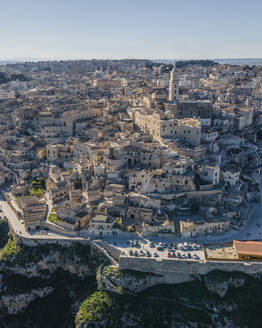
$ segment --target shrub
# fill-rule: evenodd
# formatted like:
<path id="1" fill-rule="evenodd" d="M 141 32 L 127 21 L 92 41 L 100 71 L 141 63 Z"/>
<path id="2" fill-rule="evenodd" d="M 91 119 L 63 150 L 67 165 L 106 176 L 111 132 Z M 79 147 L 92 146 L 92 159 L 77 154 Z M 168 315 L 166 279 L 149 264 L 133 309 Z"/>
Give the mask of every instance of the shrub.
<path id="1" fill-rule="evenodd" d="M 33 195 L 40 196 L 44 196 L 44 189 L 42 188 L 34 187 L 30 189 L 30 194 Z"/>
<path id="2" fill-rule="evenodd" d="M 122 272 L 117 268 L 119 267 L 110 266 L 108 266 L 104 268 L 104 273 L 106 277 L 110 277 L 111 276 L 115 278 L 121 278 L 122 276 Z"/>
<path id="3" fill-rule="evenodd" d="M 54 223 L 59 222 L 61 222 L 61 219 L 58 218 L 56 213 L 50 213 L 48 217 L 48 220 Z"/>
<path id="4" fill-rule="evenodd" d="M 115 224 L 120 226 L 122 223 L 122 219 L 120 218 L 116 218 L 114 221 Z"/>
<path id="5" fill-rule="evenodd" d="M 5 260 L 6 258 L 15 256 L 22 251 L 22 248 L 16 244 L 16 243 L 12 236 L 9 236 L 9 239 L 6 245 L 0 251 L 0 261 Z"/>
<path id="6" fill-rule="evenodd" d="M 86 323 L 88 321 L 96 321 L 104 319 L 106 316 L 110 314 L 113 308 L 113 304 L 112 300 L 108 294 L 104 292 L 100 291 L 99 291 L 97 292 L 96 292 L 86 299 L 83 302 L 80 306 L 80 308 L 76 316 L 75 322 L 77 325 Z"/>

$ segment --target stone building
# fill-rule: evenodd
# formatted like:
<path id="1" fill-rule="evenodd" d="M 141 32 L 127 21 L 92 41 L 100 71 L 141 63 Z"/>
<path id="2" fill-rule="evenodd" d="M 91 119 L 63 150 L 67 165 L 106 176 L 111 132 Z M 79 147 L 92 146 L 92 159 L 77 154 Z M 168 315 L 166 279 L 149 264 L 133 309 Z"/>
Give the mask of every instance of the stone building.
<path id="1" fill-rule="evenodd" d="M 196 221 L 182 221 L 181 219 L 180 224 L 180 231 L 182 236 L 185 237 L 192 237 L 202 235 L 215 233 L 219 232 L 224 233 L 222 232 L 228 231 L 230 223 L 229 221 L 220 221 L 214 220 L 206 221 L 202 220 Z"/>
<path id="2" fill-rule="evenodd" d="M 180 102 L 168 103 L 164 104 L 166 111 L 171 112 L 174 116 L 174 118 L 208 118 L 212 117 L 213 109 L 213 105 L 211 101 L 178 101 Z"/>
<path id="3" fill-rule="evenodd" d="M 107 235 L 118 234 L 119 229 L 114 229 L 114 224 L 113 219 L 106 215 L 98 215 L 91 219 L 91 221 L 88 230 L 91 235 L 97 235 L 102 236 Z"/>
<path id="4" fill-rule="evenodd" d="M 46 205 L 44 199 L 39 200 L 39 198 L 35 196 L 30 196 L 32 197 L 26 197 L 18 198 L 18 204 L 22 212 L 22 214 L 26 230 L 29 230 L 34 229 L 38 226 L 40 226 L 46 212 Z"/>
<path id="5" fill-rule="evenodd" d="M 152 135 L 155 140 L 159 141 L 163 138 L 178 138 L 188 142 L 194 146 L 200 145 L 201 135 L 201 123 L 197 120 L 192 118 L 176 119 L 169 118 L 167 115 L 158 113 L 150 114 L 144 112 L 136 111 L 135 114 L 135 122 L 140 129 Z"/>

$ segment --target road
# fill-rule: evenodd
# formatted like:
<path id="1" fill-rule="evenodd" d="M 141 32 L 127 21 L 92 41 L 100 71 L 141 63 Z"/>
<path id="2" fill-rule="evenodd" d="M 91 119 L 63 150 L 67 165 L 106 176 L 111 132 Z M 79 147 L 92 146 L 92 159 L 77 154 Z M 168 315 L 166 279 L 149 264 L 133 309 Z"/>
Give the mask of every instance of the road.
<path id="1" fill-rule="evenodd" d="M 25 228 L 24 224 L 22 222 L 17 216 L 7 202 L 1 199 L 0 202 L 0 206 L 2 209 L 2 216 L 7 218 L 14 232 L 19 236 L 32 239 L 39 239 L 44 240 L 42 239 L 51 240 L 77 240 L 81 241 L 87 239 L 78 236 L 74 237 L 75 236 L 62 235 L 64 234 L 53 231 L 47 231 L 38 229 L 34 231 L 26 231 Z"/>

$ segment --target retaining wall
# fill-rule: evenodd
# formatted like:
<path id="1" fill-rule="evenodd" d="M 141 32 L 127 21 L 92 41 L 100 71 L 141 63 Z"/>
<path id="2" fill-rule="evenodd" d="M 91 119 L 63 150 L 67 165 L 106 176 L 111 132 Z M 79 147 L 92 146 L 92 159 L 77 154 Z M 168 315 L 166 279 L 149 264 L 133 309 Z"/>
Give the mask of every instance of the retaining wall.
<path id="1" fill-rule="evenodd" d="M 119 269 L 121 270 L 125 269 L 141 271 L 146 272 L 151 272 L 156 274 L 160 274 L 166 277 L 166 279 L 173 283 L 172 275 L 177 280 L 180 280 L 176 282 L 183 282 L 191 280 L 197 275 L 205 275 L 210 272 L 214 270 L 219 270 L 228 272 L 232 272 L 236 271 L 243 272 L 249 274 L 262 273 L 262 263 L 252 262 L 213 262 L 209 261 L 205 262 L 191 261 L 180 261 L 164 259 L 162 260 L 156 259 L 129 258 L 120 256 L 119 261 Z"/>

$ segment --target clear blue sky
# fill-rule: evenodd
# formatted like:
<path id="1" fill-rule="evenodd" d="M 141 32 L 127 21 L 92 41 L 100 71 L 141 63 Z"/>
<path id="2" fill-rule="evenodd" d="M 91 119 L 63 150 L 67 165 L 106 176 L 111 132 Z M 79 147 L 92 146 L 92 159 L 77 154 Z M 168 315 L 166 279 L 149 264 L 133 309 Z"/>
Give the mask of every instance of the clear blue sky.
<path id="1" fill-rule="evenodd" d="M 33 58 L 47 59 L 129 58 L 217 58 L 262 57 L 262 0 L 94 0 L 0 0 L 0 59 L 28 57 Z"/>

